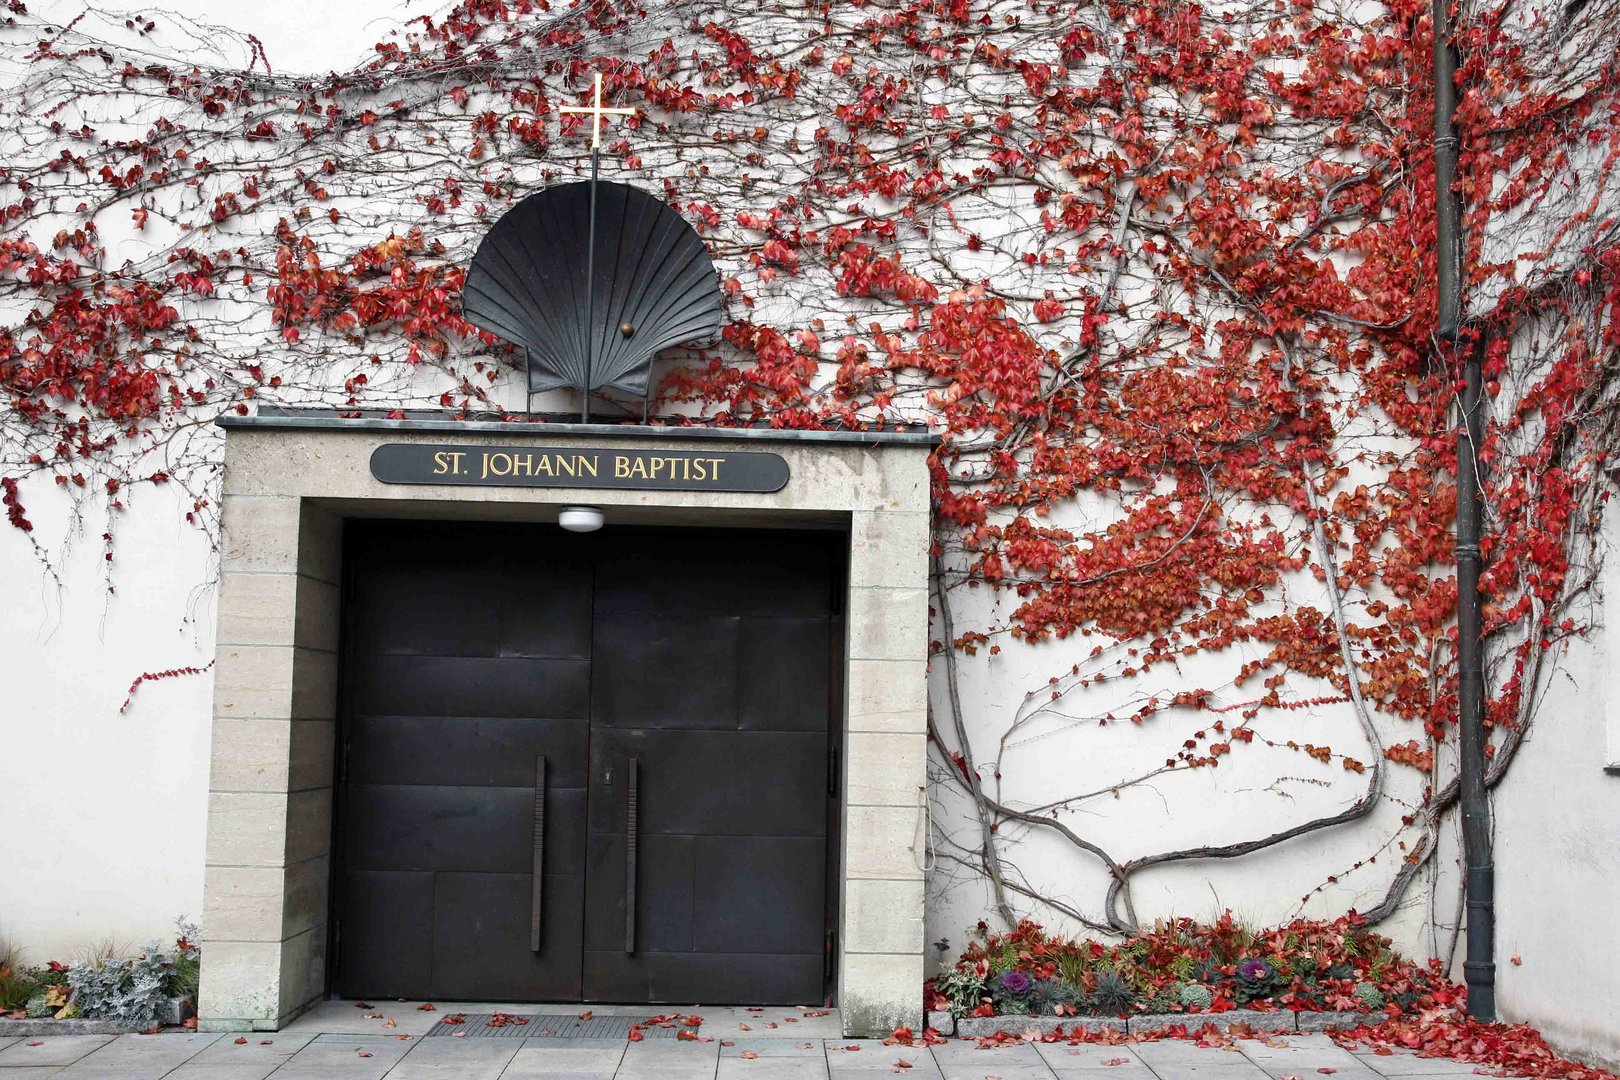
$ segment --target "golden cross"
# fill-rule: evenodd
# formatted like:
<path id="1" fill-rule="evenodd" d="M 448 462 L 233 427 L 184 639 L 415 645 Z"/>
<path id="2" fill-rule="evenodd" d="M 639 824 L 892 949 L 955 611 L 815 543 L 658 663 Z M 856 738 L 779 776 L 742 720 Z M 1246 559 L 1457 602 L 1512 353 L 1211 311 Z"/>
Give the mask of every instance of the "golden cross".
<path id="1" fill-rule="evenodd" d="M 590 107 L 561 106 L 558 111 L 563 114 L 589 114 L 593 117 L 592 137 L 591 146 L 593 150 L 599 147 L 602 121 L 602 117 L 609 114 L 631 116 L 636 115 L 637 110 L 633 108 L 607 108 L 602 106 L 602 74 L 596 71 L 594 82 L 594 100 Z"/>

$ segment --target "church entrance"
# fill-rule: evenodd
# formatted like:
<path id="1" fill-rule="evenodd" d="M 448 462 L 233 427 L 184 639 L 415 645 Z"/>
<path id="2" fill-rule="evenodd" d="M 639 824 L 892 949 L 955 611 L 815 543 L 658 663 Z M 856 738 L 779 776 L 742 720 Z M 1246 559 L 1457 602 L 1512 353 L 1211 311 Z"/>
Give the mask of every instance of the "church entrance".
<path id="1" fill-rule="evenodd" d="M 459 1000 L 799 1004 L 823 1002 L 831 992 L 838 818 L 836 766 L 841 726 L 845 537 L 841 532 L 613 528 L 580 537 L 547 525 L 463 525 L 353 521 L 347 538 L 330 986 L 345 997 Z"/>

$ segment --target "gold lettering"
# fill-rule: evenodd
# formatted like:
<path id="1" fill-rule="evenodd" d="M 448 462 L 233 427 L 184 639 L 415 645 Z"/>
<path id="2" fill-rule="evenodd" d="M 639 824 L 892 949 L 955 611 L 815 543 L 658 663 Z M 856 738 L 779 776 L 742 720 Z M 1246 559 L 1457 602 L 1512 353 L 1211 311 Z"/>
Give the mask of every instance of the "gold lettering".
<path id="1" fill-rule="evenodd" d="M 717 482 L 719 481 L 720 466 L 721 466 L 723 459 L 718 457 L 708 459 L 712 466 L 712 479 Z"/>
<path id="2" fill-rule="evenodd" d="M 578 462 L 581 467 L 581 475 L 588 471 L 590 477 L 595 478 L 598 474 L 599 460 L 594 456 L 587 456 L 582 454 L 578 456 Z"/>
<path id="3" fill-rule="evenodd" d="M 700 458 L 690 460 L 690 464 L 692 473 L 692 479 L 702 481 L 707 479 L 707 460 Z"/>
<path id="4" fill-rule="evenodd" d="M 573 458 L 563 457 L 559 456 L 556 460 L 558 474 L 571 477 L 576 476 L 576 464 L 578 460 L 578 454 Z"/>
<path id="5" fill-rule="evenodd" d="M 541 454 L 533 475 L 540 475 L 551 476 L 555 475 L 555 461 L 553 455 Z"/>
<path id="6" fill-rule="evenodd" d="M 448 460 L 449 455 L 445 452 L 437 452 L 433 455 L 435 465 L 433 471 L 433 475 L 442 475 L 446 473 L 450 467 Z"/>
<path id="7" fill-rule="evenodd" d="M 447 455 L 451 460 L 451 472 L 456 475 L 462 474 L 461 460 L 466 456 L 464 452 L 452 452 Z"/>
<path id="8" fill-rule="evenodd" d="M 622 455 L 615 455 L 614 462 L 614 476 L 617 478 L 627 478 L 631 475 L 629 470 L 630 460 Z"/>

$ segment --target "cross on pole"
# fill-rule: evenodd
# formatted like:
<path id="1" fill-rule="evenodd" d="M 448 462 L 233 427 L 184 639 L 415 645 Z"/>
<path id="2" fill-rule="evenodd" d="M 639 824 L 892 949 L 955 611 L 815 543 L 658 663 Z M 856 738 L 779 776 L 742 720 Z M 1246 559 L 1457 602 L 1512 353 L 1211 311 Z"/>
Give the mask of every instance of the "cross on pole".
<path id="1" fill-rule="evenodd" d="M 636 116 L 637 110 L 633 108 L 612 108 L 602 106 L 603 82 L 601 71 L 594 74 L 594 91 L 592 105 L 588 107 L 560 106 L 558 111 L 563 114 L 587 114 L 592 116 L 592 134 L 591 147 L 594 153 L 599 147 L 603 115 L 613 115 Z"/>
<path id="2" fill-rule="evenodd" d="M 597 329 L 595 325 L 594 300 L 595 283 L 594 262 L 596 242 L 597 190 L 601 128 L 603 115 L 635 116 L 637 109 L 604 107 L 602 103 L 602 75 L 599 71 L 594 74 L 594 90 L 592 103 L 589 107 L 559 106 L 559 114 L 588 114 L 592 118 L 590 201 L 590 216 L 586 276 L 586 317 L 587 335 L 586 366 L 581 405 L 581 423 L 589 421 L 589 401 L 591 389 L 591 371 L 596 351 Z"/>

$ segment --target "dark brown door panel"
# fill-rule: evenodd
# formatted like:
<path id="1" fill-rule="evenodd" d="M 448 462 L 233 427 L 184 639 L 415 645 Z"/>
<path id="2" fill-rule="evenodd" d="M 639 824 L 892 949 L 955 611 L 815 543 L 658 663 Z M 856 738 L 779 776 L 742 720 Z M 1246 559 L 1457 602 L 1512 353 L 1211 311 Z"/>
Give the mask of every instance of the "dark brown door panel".
<path id="1" fill-rule="evenodd" d="M 793 533 L 615 529 L 580 538 L 547 526 L 354 523 L 348 549 L 332 984 L 345 995 L 470 1000 L 797 1004 L 826 1000 L 826 936 L 836 895 L 829 882 L 829 740 L 838 729 L 840 536 Z"/>

